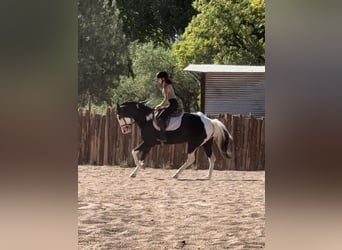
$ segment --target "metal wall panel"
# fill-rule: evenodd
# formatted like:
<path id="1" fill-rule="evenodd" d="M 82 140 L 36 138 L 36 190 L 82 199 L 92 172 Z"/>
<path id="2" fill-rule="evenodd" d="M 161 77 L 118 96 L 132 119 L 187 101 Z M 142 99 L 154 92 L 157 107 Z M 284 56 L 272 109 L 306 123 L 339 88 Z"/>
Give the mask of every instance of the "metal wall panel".
<path id="1" fill-rule="evenodd" d="M 251 114 L 255 116 L 265 116 L 265 100 L 264 77 L 264 73 L 206 73 L 205 80 L 206 78 L 205 89 L 205 95 L 204 93 L 205 103 L 204 112 L 208 114 L 214 114 L 225 113 L 247 115 Z"/>

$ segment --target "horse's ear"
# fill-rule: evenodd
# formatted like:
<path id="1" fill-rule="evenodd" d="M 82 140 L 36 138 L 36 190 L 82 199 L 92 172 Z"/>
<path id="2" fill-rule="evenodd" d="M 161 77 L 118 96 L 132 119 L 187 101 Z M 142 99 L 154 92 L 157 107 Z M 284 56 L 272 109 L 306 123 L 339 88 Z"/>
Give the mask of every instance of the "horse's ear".
<path id="1" fill-rule="evenodd" d="M 120 108 L 120 106 L 118 102 L 117 104 L 117 110 L 121 109 Z"/>
<path id="2" fill-rule="evenodd" d="M 149 99 L 139 102 L 139 104 L 143 104 L 144 105 L 150 102 L 152 100 L 147 100 Z"/>
<path id="3" fill-rule="evenodd" d="M 145 104 L 149 101 L 147 100 L 143 100 L 145 101 L 140 101 L 139 104 Z"/>
<path id="4" fill-rule="evenodd" d="M 137 102 L 136 106 L 138 110 L 141 106 L 142 105 L 143 105 L 147 102 L 145 101 L 140 101 L 138 102 Z"/>

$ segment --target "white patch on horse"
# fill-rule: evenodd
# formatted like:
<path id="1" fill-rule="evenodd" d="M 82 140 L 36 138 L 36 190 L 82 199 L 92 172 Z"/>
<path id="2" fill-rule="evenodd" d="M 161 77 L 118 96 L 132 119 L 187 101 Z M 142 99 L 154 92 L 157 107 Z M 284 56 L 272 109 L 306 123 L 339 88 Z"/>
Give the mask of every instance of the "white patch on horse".
<path id="1" fill-rule="evenodd" d="M 203 123 L 205 128 L 206 134 L 206 139 L 202 142 L 201 146 L 202 145 L 207 142 L 210 138 L 212 138 L 215 131 L 215 128 L 211 121 L 211 119 L 206 116 L 201 112 L 196 112 L 196 115 L 198 115 Z"/>
<path id="2" fill-rule="evenodd" d="M 150 114 L 146 116 L 146 121 L 149 121 L 153 119 L 153 113 L 150 113 Z"/>

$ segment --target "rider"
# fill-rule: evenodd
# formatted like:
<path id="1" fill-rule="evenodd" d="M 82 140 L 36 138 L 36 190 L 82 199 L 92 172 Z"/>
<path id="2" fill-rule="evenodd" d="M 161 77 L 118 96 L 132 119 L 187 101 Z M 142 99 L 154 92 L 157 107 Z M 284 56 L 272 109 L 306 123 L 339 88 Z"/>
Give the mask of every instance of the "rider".
<path id="1" fill-rule="evenodd" d="M 156 74 L 156 80 L 158 84 L 162 86 L 162 93 L 164 98 L 163 99 L 161 103 L 154 108 L 159 111 L 157 115 L 157 118 L 159 122 L 160 130 L 160 141 L 162 144 L 166 142 L 165 130 L 166 128 L 166 120 L 170 114 L 177 110 L 178 106 L 177 98 L 173 87 L 172 82 L 169 78 L 167 72 L 163 71 L 161 71 Z"/>

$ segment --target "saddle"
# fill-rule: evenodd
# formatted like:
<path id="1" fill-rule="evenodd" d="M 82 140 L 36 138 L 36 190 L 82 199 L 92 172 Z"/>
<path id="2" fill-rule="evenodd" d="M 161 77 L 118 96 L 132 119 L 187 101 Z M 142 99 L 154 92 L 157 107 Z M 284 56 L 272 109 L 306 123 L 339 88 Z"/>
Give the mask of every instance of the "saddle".
<path id="1" fill-rule="evenodd" d="M 184 113 L 181 109 L 177 109 L 177 110 L 170 114 L 168 118 L 165 121 L 166 131 L 172 131 L 178 129 L 180 126 L 182 118 Z M 156 117 L 158 113 L 158 111 L 155 111 L 153 121 L 153 125 L 156 130 L 160 130 L 159 123 L 158 119 Z"/>

